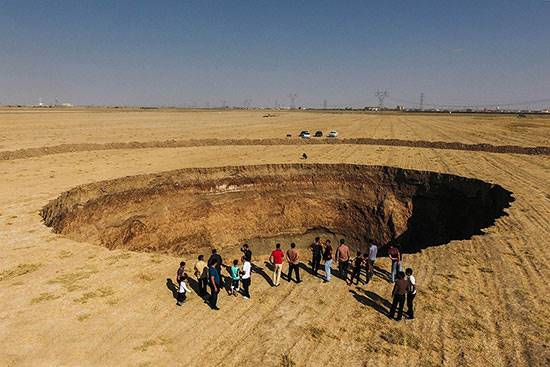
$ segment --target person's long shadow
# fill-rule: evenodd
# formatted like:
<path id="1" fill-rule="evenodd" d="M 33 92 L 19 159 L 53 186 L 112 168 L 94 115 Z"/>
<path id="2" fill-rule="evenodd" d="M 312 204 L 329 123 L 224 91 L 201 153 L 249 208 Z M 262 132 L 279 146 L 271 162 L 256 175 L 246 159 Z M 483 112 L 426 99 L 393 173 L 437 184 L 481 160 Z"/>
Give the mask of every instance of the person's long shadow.
<path id="1" fill-rule="evenodd" d="M 262 267 L 258 267 L 258 266 L 252 263 L 251 264 L 251 271 L 262 276 L 266 282 L 270 285 L 272 285 L 272 280 L 264 270 Z"/>
<path id="2" fill-rule="evenodd" d="M 231 291 L 232 279 L 230 275 L 229 276 L 225 276 L 220 274 L 220 276 L 223 280 L 223 284 L 224 288 L 227 293 L 227 294 L 231 294 Z M 231 266 L 223 264 L 222 263 L 222 267 L 225 268 L 225 269 L 228 274 L 231 274 Z"/>
<path id="3" fill-rule="evenodd" d="M 384 306 L 390 303 L 374 293 L 369 291 L 365 292 L 367 296 L 362 295 L 358 293 L 354 290 L 349 290 L 349 291 L 357 301 L 375 310 L 384 315 L 388 313 L 389 307 Z"/>
<path id="4" fill-rule="evenodd" d="M 166 280 L 166 287 L 172 292 L 173 298 L 177 300 L 178 296 L 178 287 L 173 283 L 172 279 L 168 278 Z"/>
<path id="5" fill-rule="evenodd" d="M 391 273 L 386 270 L 379 267 L 375 265 L 373 268 L 373 274 L 389 282 L 391 282 Z"/>
<path id="6" fill-rule="evenodd" d="M 199 285 L 198 284 L 197 280 L 191 277 L 188 277 L 187 280 L 187 282 L 191 288 L 194 292 L 195 294 L 199 295 L 200 293 Z"/>
<path id="7" fill-rule="evenodd" d="M 302 270 L 310 275 L 315 276 L 316 276 L 315 274 L 310 266 L 308 266 L 304 263 L 300 262 L 298 266 L 300 270 Z M 318 275 L 317 275 L 318 278 L 320 276 Z M 311 265 L 311 262 L 310 263 Z"/>

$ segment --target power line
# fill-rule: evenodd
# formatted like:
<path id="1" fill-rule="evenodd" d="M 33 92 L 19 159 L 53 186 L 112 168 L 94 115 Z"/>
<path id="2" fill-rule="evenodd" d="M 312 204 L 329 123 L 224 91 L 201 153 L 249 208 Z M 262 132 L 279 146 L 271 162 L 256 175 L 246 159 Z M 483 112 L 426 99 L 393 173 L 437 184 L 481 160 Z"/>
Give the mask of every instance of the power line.
<path id="1" fill-rule="evenodd" d="M 378 100 L 378 105 L 380 109 L 383 109 L 384 107 L 384 99 L 389 96 L 387 90 L 381 91 L 382 90 L 377 90 L 375 94 Z"/>
<path id="2" fill-rule="evenodd" d="M 517 102 L 509 102 L 505 103 L 499 102 L 495 102 L 480 104 L 470 105 L 448 104 L 422 103 L 423 106 L 435 107 L 446 108 L 481 108 L 489 106 L 495 106 L 506 107 L 528 105 L 537 104 L 550 102 L 550 97 L 545 99 L 533 100 Z M 416 102 L 408 100 L 392 97 L 387 97 L 391 100 L 398 103 L 403 103 L 415 106 Z M 421 95 L 421 102 L 423 102 L 423 92 Z"/>
<path id="3" fill-rule="evenodd" d="M 295 93 L 291 93 L 289 94 L 290 102 L 290 109 L 296 109 L 296 98 L 299 96 Z"/>

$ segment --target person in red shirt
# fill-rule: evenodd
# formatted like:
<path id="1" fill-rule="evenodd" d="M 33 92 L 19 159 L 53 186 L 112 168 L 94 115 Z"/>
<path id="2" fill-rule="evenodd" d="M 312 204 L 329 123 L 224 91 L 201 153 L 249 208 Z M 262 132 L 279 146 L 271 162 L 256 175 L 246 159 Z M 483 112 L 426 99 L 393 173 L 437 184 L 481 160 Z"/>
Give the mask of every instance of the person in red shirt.
<path id="1" fill-rule="evenodd" d="M 281 277 L 284 258 L 284 253 L 281 249 L 280 246 L 281 247 L 280 243 L 276 243 L 276 250 L 272 251 L 269 261 L 274 265 L 273 280 L 272 279 L 274 287 L 275 286 L 279 286 L 280 279 Z"/>

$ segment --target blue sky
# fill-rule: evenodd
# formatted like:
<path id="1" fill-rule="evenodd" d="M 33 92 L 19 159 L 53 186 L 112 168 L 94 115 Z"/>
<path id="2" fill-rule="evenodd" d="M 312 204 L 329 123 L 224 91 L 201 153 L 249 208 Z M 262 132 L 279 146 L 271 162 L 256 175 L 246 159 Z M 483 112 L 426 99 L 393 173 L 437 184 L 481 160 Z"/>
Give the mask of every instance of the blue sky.
<path id="1" fill-rule="evenodd" d="M 47 101 L 59 100 L 82 104 L 167 105 L 219 105 L 225 100 L 228 105 L 242 105 L 245 99 L 251 99 L 253 105 L 289 105 L 289 93 L 297 93 L 299 105 L 321 106 L 325 98 L 330 105 L 361 106 L 375 104 L 374 92 L 379 88 L 389 90 L 391 105 L 398 100 L 417 101 L 421 92 L 425 93 L 425 103 L 444 104 L 479 104 L 536 100 L 550 97 L 550 0 L 509 0 L 322 1 L 239 1 L 235 0 L 217 1 L 50 1 L 0 0 L 0 103 L 36 103 L 40 97 Z"/>

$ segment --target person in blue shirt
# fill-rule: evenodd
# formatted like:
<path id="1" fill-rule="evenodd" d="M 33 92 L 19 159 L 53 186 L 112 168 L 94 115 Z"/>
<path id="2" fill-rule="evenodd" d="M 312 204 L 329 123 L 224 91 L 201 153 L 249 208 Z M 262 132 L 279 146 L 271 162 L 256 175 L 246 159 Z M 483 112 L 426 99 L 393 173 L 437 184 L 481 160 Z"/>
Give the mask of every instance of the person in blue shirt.
<path id="1" fill-rule="evenodd" d="M 210 300 L 210 304 L 211 308 L 215 310 L 220 310 L 217 306 L 218 292 L 219 294 L 221 281 L 220 275 L 216 267 L 216 261 L 209 261 L 209 284 L 211 291 Z"/>

